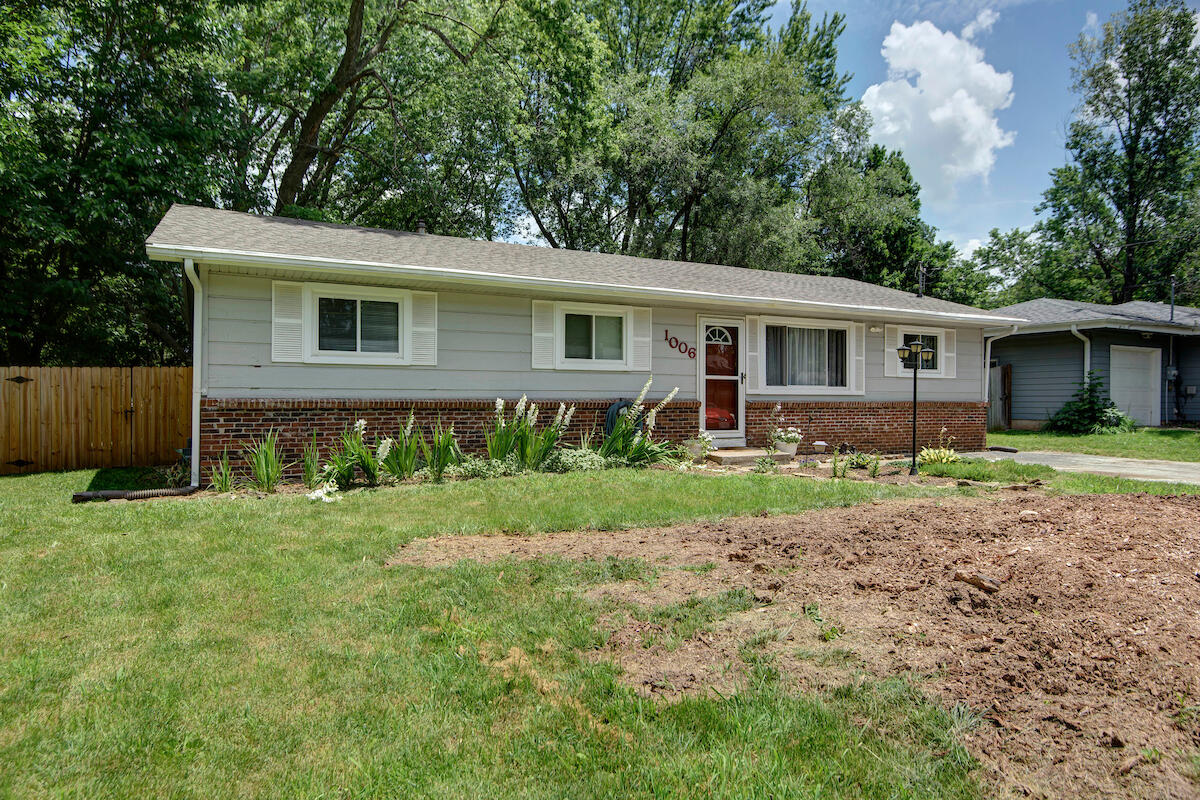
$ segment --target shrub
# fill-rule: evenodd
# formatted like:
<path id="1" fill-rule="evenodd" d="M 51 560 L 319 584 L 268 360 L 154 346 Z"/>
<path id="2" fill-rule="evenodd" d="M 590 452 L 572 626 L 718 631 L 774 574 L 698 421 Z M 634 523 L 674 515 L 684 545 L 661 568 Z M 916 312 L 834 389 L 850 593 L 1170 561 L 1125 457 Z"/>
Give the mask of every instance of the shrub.
<path id="1" fill-rule="evenodd" d="M 270 493 L 276 490 L 288 465 L 283 462 L 278 443 L 278 435 L 272 427 L 261 439 L 252 439 L 243 452 L 250 468 L 249 484 L 260 491 Z"/>
<path id="2" fill-rule="evenodd" d="M 575 413 L 575 406 L 568 407 L 561 403 L 552 422 L 539 431 L 536 426 L 539 409 L 536 404 L 528 403 L 527 397 L 523 396 L 515 406 L 512 420 L 506 419 L 503 399 L 497 398 L 495 408 L 495 416 L 491 429 L 484 432 L 488 455 L 491 460 L 502 461 L 515 454 L 523 468 L 531 470 L 539 469 L 558 443 Z"/>
<path id="3" fill-rule="evenodd" d="M 776 473 L 780 470 L 778 464 L 770 457 L 764 456 L 756 459 L 752 468 L 752 472 L 763 474 Z"/>
<path id="4" fill-rule="evenodd" d="M 954 449 L 947 447 L 942 447 L 934 448 L 924 447 L 918 455 L 918 465 L 935 464 L 947 464 L 961 461 L 961 457 Z"/>
<path id="5" fill-rule="evenodd" d="M 332 484 L 338 491 L 346 491 L 352 487 L 355 475 L 357 460 L 353 450 L 346 446 L 347 440 L 353 435 L 347 431 L 343 433 L 340 446 L 335 447 L 329 451 L 324 465 L 320 473 L 318 484 Z"/>
<path id="6" fill-rule="evenodd" d="M 1103 387 L 1096 372 L 1092 370 L 1087 376 L 1071 399 L 1060 408 L 1046 424 L 1045 430 L 1071 434 L 1102 434 L 1132 431 L 1135 425 L 1134 420 L 1119 409 L 1111 399 L 1103 396 Z"/>
<path id="7" fill-rule="evenodd" d="M 598 447 L 598 453 L 606 459 L 619 461 L 622 466 L 644 467 L 653 464 L 680 460 L 682 454 L 676 447 L 667 442 L 659 442 L 652 439 L 657 416 L 679 391 L 677 386 L 656 406 L 648 412 L 645 411 L 644 401 L 652 382 L 652 378 L 646 382 L 635 402 L 618 416 L 612 431 L 608 433 Z"/>
<path id="8" fill-rule="evenodd" d="M 870 467 L 872 463 L 873 455 L 861 452 L 855 452 L 846 454 L 845 462 L 849 468 L 858 469 L 866 469 Z M 877 457 L 874 459 L 877 461 Z"/>
<path id="9" fill-rule="evenodd" d="M 225 493 L 233 491 L 237 484 L 236 476 L 231 467 L 227 449 L 224 449 L 217 465 L 210 469 L 210 484 L 209 488 L 216 492 Z"/>
<path id="10" fill-rule="evenodd" d="M 543 470 L 547 472 L 562 473 L 577 471 L 591 471 L 604 469 L 607 465 L 606 459 L 598 453 L 590 449 L 560 448 L 553 451 L 543 464 Z"/>
<path id="11" fill-rule="evenodd" d="M 399 431 L 399 437 L 393 441 L 388 449 L 379 460 L 382 468 L 385 473 L 395 480 L 406 480 L 412 478 L 415 472 L 420 449 L 419 444 L 419 437 L 413 435 L 415 417 L 411 409 L 406 425 Z"/>
<path id="12" fill-rule="evenodd" d="M 453 424 L 444 429 L 439 418 L 428 441 L 424 436 L 418 436 L 418 441 L 424 462 L 424 468 L 427 472 L 430 479 L 435 482 L 441 482 L 448 467 L 460 462 L 460 454 L 454 435 Z"/>
<path id="13" fill-rule="evenodd" d="M 491 478 L 512 476 L 522 474 L 524 471 L 514 453 L 502 461 L 473 455 L 464 456 L 459 463 L 448 466 L 445 470 L 445 474 L 452 477 L 469 479 L 474 478 Z"/>

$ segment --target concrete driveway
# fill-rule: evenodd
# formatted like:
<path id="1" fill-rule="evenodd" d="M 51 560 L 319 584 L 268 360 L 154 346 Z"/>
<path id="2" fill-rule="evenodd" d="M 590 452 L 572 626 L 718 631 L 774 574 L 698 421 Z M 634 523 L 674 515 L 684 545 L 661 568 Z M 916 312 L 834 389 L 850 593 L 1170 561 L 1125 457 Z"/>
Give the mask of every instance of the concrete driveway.
<path id="1" fill-rule="evenodd" d="M 1022 451 L 1015 453 L 995 451 L 983 451 L 965 454 L 965 457 L 985 459 L 991 461 L 1011 459 L 1020 463 L 1047 465 L 1059 471 L 1080 472 L 1143 480 L 1200 484 L 1200 463 L 1114 457 L 1084 454 L 1041 451 Z"/>

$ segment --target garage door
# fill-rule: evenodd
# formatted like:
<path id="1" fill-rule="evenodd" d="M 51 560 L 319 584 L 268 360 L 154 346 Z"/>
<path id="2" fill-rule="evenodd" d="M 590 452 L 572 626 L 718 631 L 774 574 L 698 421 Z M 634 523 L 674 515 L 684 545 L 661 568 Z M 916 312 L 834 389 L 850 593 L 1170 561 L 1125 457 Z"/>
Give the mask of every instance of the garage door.
<path id="1" fill-rule="evenodd" d="M 1144 348 L 1113 345 L 1110 350 L 1110 397 L 1120 409 L 1134 418 L 1138 424 L 1156 426 L 1160 424 L 1161 350 L 1156 348 Z"/>

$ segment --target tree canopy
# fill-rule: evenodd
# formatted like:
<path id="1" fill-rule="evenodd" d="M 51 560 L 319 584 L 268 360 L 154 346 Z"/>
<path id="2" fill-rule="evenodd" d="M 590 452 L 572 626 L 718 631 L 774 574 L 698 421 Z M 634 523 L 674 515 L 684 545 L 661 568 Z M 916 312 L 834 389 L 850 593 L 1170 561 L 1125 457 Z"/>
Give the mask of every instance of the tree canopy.
<path id="1" fill-rule="evenodd" d="M 845 276 L 912 290 L 923 274 L 929 293 L 971 303 L 986 295 L 994 277 L 961 260 L 921 217 L 919 190 L 901 154 L 869 145 L 869 117 L 845 92 L 849 77 L 838 65 L 837 41 L 846 22 L 840 13 L 817 18 L 797 0 L 784 26 L 768 26 L 769 0 L 270 0 L 266 2 L 88 0 L 7 4 L 0 11 L 0 273 L 11 299 L 0 308 L 0 363 L 179 363 L 188 357 L 188 293 L 177 270 L 147 262 L 142 243 L 167 206 L 177 201 L 256 212 L 406 229 L 423 219 L 433 233 L 537 241 L 550 246 Z"/>

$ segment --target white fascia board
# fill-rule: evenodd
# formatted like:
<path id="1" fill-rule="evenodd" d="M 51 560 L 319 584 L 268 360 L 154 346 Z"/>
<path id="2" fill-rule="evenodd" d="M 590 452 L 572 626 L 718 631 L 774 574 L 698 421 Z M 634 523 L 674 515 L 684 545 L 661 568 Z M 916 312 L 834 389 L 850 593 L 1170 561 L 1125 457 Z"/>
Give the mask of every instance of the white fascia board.
<path id="1" fill-rule="evenodd" d="M 578 280 L 547 278 L 447 268 L 360 261 L 331 260 L 322 258 L 151 243 L 146 244 L 149 259 L 164 261 L 183 261 L 186 257 L 202 263 L 340 273 L 369 276 L 374 275 L 402 276 L 484 286 L 510 286 L 548 291 L 571 292 L 602 290 L 607 294 L 642 300 L 668 300 L 753 309 L 777 309 L 783 311 L 849 312 L 864 318 L 879 317 L 931 321 L 978 327 L 1019 322 L 1023 320 L 1003 316 L 963 314 L 955 312 L 925 311 L 868 305 L 835 303 L 819 301 L 797 301 L 766 297 L 729 295 L 693 290 L 646 287 Z"/>
<path id="2" fill-rule="evenodd" d="M 1200 325 L 1194 325 L 1162 323 L 1141 323 L 1121 318 L 1088 320 L 1084 322 L 1046 323 L 1020 325 L 1015 335 L 1060 332 L 1070 332 L 1073 326 L 1079 330 L 1107 329 L 1126 330 L 1154 333 L 1184 335 L 1200 333 Z M 1010 329 L 995 329 L 989 328 L 984 330 L 987 337 Z"/>

